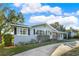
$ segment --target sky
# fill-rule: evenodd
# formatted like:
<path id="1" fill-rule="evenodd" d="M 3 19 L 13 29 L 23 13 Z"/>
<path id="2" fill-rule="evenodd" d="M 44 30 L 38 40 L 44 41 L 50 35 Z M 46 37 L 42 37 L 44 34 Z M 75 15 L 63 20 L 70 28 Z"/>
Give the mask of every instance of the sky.
<path id="1" fill-rule="evenodd" d="M 79 22 L 78 24 L 79 20 L 79 3 L 4 3 L 6 4 L 2 4 L 7 6 L 12 9 L 13 9 L 17 12 L 21 12 L 24 16 L 25 23 L 24 21 L 24 23 L 28 25 L 33 24 L 43 23 L 47 23 L 52 24 L 50 23 L 58 22 L 63 25 L 67 28 L 70 28 L 71 27 L 75 29 L 79 29 Z"/>

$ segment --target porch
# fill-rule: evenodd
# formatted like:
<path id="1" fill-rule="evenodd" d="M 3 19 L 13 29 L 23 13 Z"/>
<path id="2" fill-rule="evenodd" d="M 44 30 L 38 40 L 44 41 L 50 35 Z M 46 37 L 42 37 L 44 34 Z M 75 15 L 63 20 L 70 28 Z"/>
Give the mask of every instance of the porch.
<path id="1" fill-rule="evenodd" d="M 57 40 L 61 40 L 68 39 L 68 33 L 66 32 L 53 32 L 52 34 L 52 38 L 51 39 Z"/>

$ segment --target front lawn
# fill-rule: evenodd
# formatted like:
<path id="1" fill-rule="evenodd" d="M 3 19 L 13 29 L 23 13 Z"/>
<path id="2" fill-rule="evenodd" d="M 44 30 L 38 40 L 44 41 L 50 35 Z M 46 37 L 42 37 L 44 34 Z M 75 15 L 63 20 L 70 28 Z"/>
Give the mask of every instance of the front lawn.
<path id="1" fill-rule="evenodd" d="M 62 55 L 63 56 L 79 56 L 79 47 L 78 47 L 76 48 L 75 48 L 68 52 Z"/>
<path id="2" fill-rule="evenodd" d="M 36 47 L 39 45 L 36 44 L 30 44 L 28 45 L 16 46 L 12 48 L 4 48 L 6 47 L 0 48 L 0 56 L 5 56 L 14 55 L 14 54 L 22 52 Z"/>
<path id="3" fill-rule="evenodd" d="M 12 55 L 23 52 L 24 51 L 26 51 L 40 46 L 48 45 L 49 44 L 59 43 L 63 42 L 61 43 L 66 42 L 66 41 L 62 41 L 52 40 L 50 41 L 39 44 L 38 43 L 34 43 L 23 45 L 19 45 L 12 48 L 6 48 L 1 45 L 0 46 L 0 56 L 8 56 Z M 69 41 L 67 41 L 67 42 L 68 42 Z"/>

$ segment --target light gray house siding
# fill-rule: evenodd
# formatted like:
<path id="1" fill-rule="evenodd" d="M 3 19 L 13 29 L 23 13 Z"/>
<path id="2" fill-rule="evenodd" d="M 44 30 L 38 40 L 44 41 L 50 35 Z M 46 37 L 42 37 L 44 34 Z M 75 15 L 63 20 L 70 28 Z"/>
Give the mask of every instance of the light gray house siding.
<path id="1" fill-rule="evenodd" d="M 37 36 L 40 35 L 48 35 L 49 37 L 49 39 L 54 39 L 55 38 L 57 40 L 63 40 L 63 33 L 60 32 L 49 25 L 47 24 L 40 24 L 38 25 L 30 26 L 30 27 L 23 25 L 17 25 L 13 26 L 16 27 L 16 34 L 14 34 L 14 44 L 17 44 L 21 42 L 23 43 L 27 43 L 33 40 L 39 41 L 38 40 Z M 14 31 L 15 31 L 15 30 L 14 29 Z"/>

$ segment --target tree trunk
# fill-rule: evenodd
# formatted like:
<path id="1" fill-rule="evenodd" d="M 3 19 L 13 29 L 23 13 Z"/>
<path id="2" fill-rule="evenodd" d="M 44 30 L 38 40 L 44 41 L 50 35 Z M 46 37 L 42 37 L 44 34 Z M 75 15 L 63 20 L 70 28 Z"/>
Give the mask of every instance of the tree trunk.
<path id="1" fill-rule="evenodd" d="M 0 31 L 0 43 L 2 43 L 2 36 Z"/>

